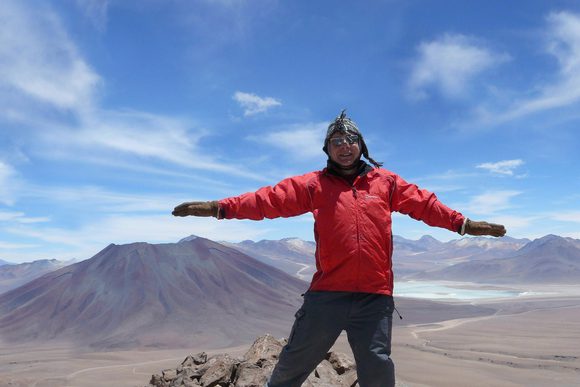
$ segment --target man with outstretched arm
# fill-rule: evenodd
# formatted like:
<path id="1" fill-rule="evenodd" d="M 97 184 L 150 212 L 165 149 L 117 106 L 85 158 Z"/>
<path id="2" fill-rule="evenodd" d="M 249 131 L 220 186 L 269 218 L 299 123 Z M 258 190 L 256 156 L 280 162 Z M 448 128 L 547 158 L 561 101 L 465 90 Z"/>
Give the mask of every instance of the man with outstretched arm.
<path id="1" fill-rule="evenodd" d="M 394 309 L 393 290 L 391 213 L 395 211 L 408 215 L 431 226 L 441 227 L 460 234 L 502 236 L 506 233 L 504 226 L 481 221 L 473 221 L 442 204 L 434 194 L 409 183 L 371 158 L 362 135 L 356 124 L 346 116 L 344 110 L 328 127 L 323 149 L 328 156 L 327 167 L 321 170 L 285 179 L 273 187 L 264 187 L 249 193 L 216 201 L 184 203 L 174 208 L 174 216 L 213 216 L 219 219 L 260 219 L 296 216 L 309 212 L 313 213 L 316 248 L 316 270 L 302 306 L 296 313 L 295 320 L 286 345 L 281 352 L 278 362 L 268 383 L 269 387 L 299 387 L 323 359 L 342 331 L 345 330 L 356 361 L 358 381 L 361 387 L 386 387 L 395 385 L 395 373 L 391 353 L 392 314 Z M 360 159 L 362 155 L 371 165 Z"/>

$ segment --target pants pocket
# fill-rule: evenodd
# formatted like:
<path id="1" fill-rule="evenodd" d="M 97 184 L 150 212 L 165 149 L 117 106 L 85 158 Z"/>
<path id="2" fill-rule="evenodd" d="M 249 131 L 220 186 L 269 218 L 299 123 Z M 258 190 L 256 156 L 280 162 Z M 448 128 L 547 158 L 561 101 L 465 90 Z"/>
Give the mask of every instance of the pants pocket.
<path id="1" fill-rule="evenodd" d="M 288 340 L 288 344 L 292 344 L 291 343 L 294 337 L 296 331 L 305 315 L 305 310 L 302 308 L 295 313 L 295 321 L 291 330 Z"/>

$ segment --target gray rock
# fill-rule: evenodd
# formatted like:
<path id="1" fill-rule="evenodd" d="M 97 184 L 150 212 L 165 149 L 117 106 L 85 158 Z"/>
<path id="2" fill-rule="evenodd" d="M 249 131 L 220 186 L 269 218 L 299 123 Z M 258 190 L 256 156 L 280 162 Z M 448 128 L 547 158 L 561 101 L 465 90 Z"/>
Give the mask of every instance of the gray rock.
<path id="1" fill-rule="evenodd" d="M 283 347 L 283 344 L 272 336 L 267 334 L 262 336 L 255 340 L 255 341 L 247 352 L 244 356 L 244 361 L 254 364 L 258 364 L 266 360 L 273 360 L 278 359 L 279 354 Z"/>
<path id="2" fill-rule="evenodd" d="M 340 377 L 333 367 L 331 363 L 327 360 L 323 360 L 316 368 L 314 371 L 314 376 L 315 374 L 317 380 L 315 385 L 325 385 L 327 384 L 333 386 L 339 386 L 341 381 Z"/>
<path id="3" fill-rule="evenodd" d="M 245 362 L 240 364 L 236 372 L 235 387 L 263 387 L 268 380 L 274 368 L 275 364 L 274 362 L 264 362 L 258 365 Z"/>
<path id="4" fill-rule="evenodd" d="M 200 384 L 205 387 L 211 387 L 215 386 L 219 383 L 228 383 L 232 382 L 237 364 L 237 361 L 232 358 L 227 354 L 223 355 L 219 355 L 209 360 L 207 364 L 211 362 L 212 363 L 209 368 L 207 368 L 200 380 Z"/>
<path id="5" fill-rule="evenodd" d="M 336 372 L 341 375 L 350 370 L 355 369 L 355 363 L 350 357 L 343 353 L 334 352 L 330 352 L 328 356 L 327 355 L 327 360 L 331 363 Z"/>
<path id="6" fill-rule="evenodd" d="M 154 376 L 153 374 L 149 383 L 150 386 L 161 387 L 169 387 L 169 383 L 165 381 L 162 375 L 155 374 Z"/>
<path id="7" fill-rule="evenodd" d="M 187 356 L 181 364 L 182 367 L 193 367 L 197 365 L 203 364 L 207 362 L 207 355 L 204 351 L 195 355 L 191 355 Z"/>
<path id="8" fill-rule="evenodd" d="M 198 365 L 206 363 L 208 358 L 207 353 L 203 352 L 202 352 L 193 356 L 192 361 L 193 359 L 194 364 Z"/>
<path id="9" fill-rule="evenodd" d="M 340 387 L 353 387 L 358 386 L 356 369 L 351 369 L 342 374 L 341 377 L 341 383 Z"/>
<path id="10" fill-rule="evenodd" d="M 162 370 L 163 379 L 168 382 L 170 382 L 177 378 L 177 370 L 173 369 Z"/>
<path id="11" fill-rule="evenodd" d="M 170 387 L 180 387 L 182 386 L 184 381 L 182 375 L 178 376 L 170 383 Z"/>
<path id="12" fill-rule="evenodd" d="M 278 356 L 286 341 L 276 339 L 269 335 L 265 335 L 256 339 L 242 359 L 235 359 L 226 353 L 208 358 L 204 352 L 189 356 L 174 370 L 164 370 L 161 375 L 152 375 L 150 386 L 163 387 L 183 386 L 188 387 L 263 387 L 269 378 L 278 360 Z M 358 387 L 355 362 L 345 354 L 337 353 L 328 353 L 325 360 L 320 363 L 304 383 L 302 387 Z"/>

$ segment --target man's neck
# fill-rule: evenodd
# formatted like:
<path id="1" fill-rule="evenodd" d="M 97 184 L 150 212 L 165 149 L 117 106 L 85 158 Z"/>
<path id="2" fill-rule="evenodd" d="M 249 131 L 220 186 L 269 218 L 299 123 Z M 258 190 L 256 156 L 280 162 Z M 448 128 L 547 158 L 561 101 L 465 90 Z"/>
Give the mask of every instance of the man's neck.
<path id="1" fill-rule="evenodd" d="M 331 160 L 328 160 L 327 165 L 328 170 L 332 173 L 341 177 L 348 181 L 352 184 L 356 177 L 364 171 L 366 167 L 366 163 L 360 159 L 351 167 L 345 168 L 336 163 Z"/>

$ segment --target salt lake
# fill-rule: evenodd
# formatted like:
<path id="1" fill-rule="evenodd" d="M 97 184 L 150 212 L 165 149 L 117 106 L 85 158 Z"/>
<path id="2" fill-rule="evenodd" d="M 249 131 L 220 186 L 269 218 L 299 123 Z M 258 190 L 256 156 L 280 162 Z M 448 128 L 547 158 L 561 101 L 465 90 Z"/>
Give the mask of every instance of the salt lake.
<path id="1" fill-rule="evenodd" d="M 509 298 L 539 294 L 534 292 L 505 288 L 495 287 L 491 288 L 483 285 L 479 288 L 477 284 L 468 283 L 409 281 L 395 283 L 395 295 L 398 296 L 428 299 L 444 299 L 467 300 L 475 300 L 497 298 Z"/>

